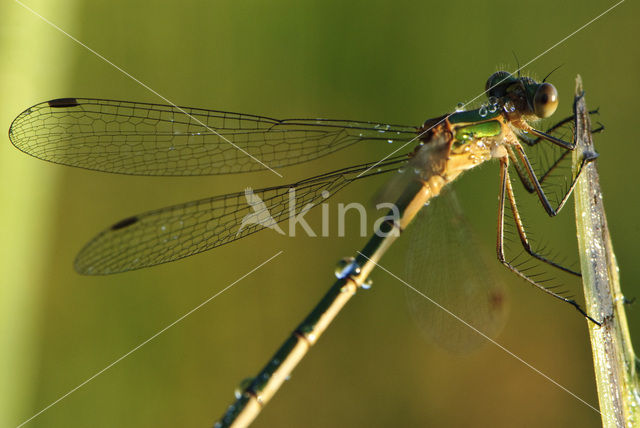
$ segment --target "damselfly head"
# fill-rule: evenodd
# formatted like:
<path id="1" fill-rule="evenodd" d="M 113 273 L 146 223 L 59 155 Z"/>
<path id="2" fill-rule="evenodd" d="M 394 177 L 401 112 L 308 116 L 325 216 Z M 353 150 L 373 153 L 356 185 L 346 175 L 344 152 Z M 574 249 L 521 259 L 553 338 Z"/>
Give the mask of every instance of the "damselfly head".
<path id="1" fill-rule="evenodd" d="M 498 71 L 490 76 L 487 81 L 485 89 L 489 98 L 494 97 L 501 100 L 504 105 L 508 103 L 512 104 L 519 113 L 530 119 L 534 119 L 533 114 L 538 118 L 546 118 L 552 115 L 556 110 L 558 103 L 558 93 L 556 89 L 552 84 L 547 82 L 539 83 L 530 77 L 515 77 L 511 73 L 504 71 Z"/>

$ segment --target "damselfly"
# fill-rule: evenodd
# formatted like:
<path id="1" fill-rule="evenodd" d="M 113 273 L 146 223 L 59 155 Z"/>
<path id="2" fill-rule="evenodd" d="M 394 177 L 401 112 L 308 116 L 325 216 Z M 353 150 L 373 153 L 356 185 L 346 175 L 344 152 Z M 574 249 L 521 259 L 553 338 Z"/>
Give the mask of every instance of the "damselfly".
<path id="1" fill-rule="evenodd" d="M 474 110 L 462 110 L 427 121 L 420 127 L 342 120 L 310 119 L 275 119 L 269 117 L 167 105 L 97 99 L 63 98 L 38 104 L 21 113 L 12 124 L 8 135 L 16 148 L 46 161 L 95 170 L 121 174 L 179 176 L 230 174 L 282 167 L 316 159 L 357 143 L 396 142 L 408 148 L 405 153 L 395 152 L 382 160 L 339 169 L 290 184 L 254 190 L 250 196 L 261 203 L 253 205 L 245 192 L 222 195 L 168 207 L 125 218 L 106 229 L 83 247 L 74 264 L 78 273 L 100 275 L 127 271 L 173 261 L 226 244 L 283 221 L 321 202 L 355 180 L 405 170 L 402 189 L 394 196 L 399 217 L 382 223 L 363 251 L 345 263 L 333 287 L 259 374 L 245 387 L 222 420 L 221 425 L 249 423 L 358 288 L 362 286 L 380 257 L 419 211 L 448 184 L 464 172 L 494 157 L 500 164 L 500 182 L 497 257 L 504 266 L 544 292 L 573 306 L 590 321 L 597 323 L 575 301 L 542 285 L 504 255 L 504 219 L 506 210 L 512 216 L 520 243 L 530 257 L 561 270 L 579 275 L 533 250 L 519 215 L 509 173 L 510 165 L 528 192 L 535 193 L 548 215 L 555 216 L 567 202 L 583 166 L 597 156 L 588 152 L 555 203 L 550 202 L 544 183 L 575 147 L 575 141 L 555 136 L 574 120 L 570 116 L 543 132 L 531 126 L 530 122 L 551 116 L 557 108 L 558 95 L 554 85 L 500 71 L 491 75 L 486 84 L 488 102 Z M 548 144 L 559 149 L 543 170 L 535 171 L 524 148 Z M 286 204 L 290 191 L 294 188 L 298 204 L 292 209 Z M 246 221 L 249 215 L 262 220 L 266 214 L 268 221 Z"/>

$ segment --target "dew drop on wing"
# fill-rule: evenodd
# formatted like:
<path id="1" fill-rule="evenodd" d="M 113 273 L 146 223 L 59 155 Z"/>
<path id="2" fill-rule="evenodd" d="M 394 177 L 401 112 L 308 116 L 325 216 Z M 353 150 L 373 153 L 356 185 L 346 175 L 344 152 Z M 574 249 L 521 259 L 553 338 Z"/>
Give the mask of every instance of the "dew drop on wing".
<path id="1" fill-rule="evenodd" d="M 53 108 L 59 108 L 74 107 L 79 105 L 77 99 L 73 98 L 58 98 L 60 99 L 56 99 L 48 101 L 48 105 Z"/>
<path id="2" fill-rule="evenodd" d="M 138 222 L 139 218 L 135 216 L 133 216 L 124 219 L 118 222 L 111 227 L 111 230 L 114 231 L 122 229 L 127 227 Z"/>

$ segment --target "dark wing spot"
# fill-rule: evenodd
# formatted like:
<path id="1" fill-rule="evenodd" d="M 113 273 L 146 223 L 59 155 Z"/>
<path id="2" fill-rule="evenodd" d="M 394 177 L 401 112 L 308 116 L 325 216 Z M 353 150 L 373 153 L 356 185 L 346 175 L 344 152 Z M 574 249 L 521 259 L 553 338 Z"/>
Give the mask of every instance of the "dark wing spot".
<path id="1" fill-rule="evenodd" d="M 113 225 L 111 228 L 112 231 L 119 230 L 129 226 L 139 221 L 138 217 L 134 216 L 132 217 L 126 218 Z"/>
<path id="2" fill-rule="evenodd" d="M 492 290 L 488 297 L 490 306 L 494 311 L 498 311 L 502 309 L 504 302 L 504 297 L 503 293 L 497 290 Z"/>
<path id="3" fill-rule="evenodd" d="M 48 101 L 49 106 L 53 108 L 57 108 L 72 107 L 78 106 L 79 104 L 75 98 L 58 98 L 60 99 L 56 99 Z"/>

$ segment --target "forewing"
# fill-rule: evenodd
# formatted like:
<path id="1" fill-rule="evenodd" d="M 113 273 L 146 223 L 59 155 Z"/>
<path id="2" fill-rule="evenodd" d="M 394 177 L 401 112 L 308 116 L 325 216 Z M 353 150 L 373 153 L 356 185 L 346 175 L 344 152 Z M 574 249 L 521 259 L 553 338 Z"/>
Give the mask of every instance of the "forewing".
<path id="1" fill-rule="evenodd" d="M 21 113 L 12 123 L 9 133 L 10 140 L 18 149 L 43 160 L 87 169 L 124 174 L 174 176 L 212 175 L 244 172 L 283 167 L 304 162 L 321 157 L 362 141 L 393 142 L 409 141 L 416 136 L 415 128 L 371 122 L 317 119 L 277 119 L 247 114 L 156 104 L 98 99 L 66 98 L 40 103 Z"/>

